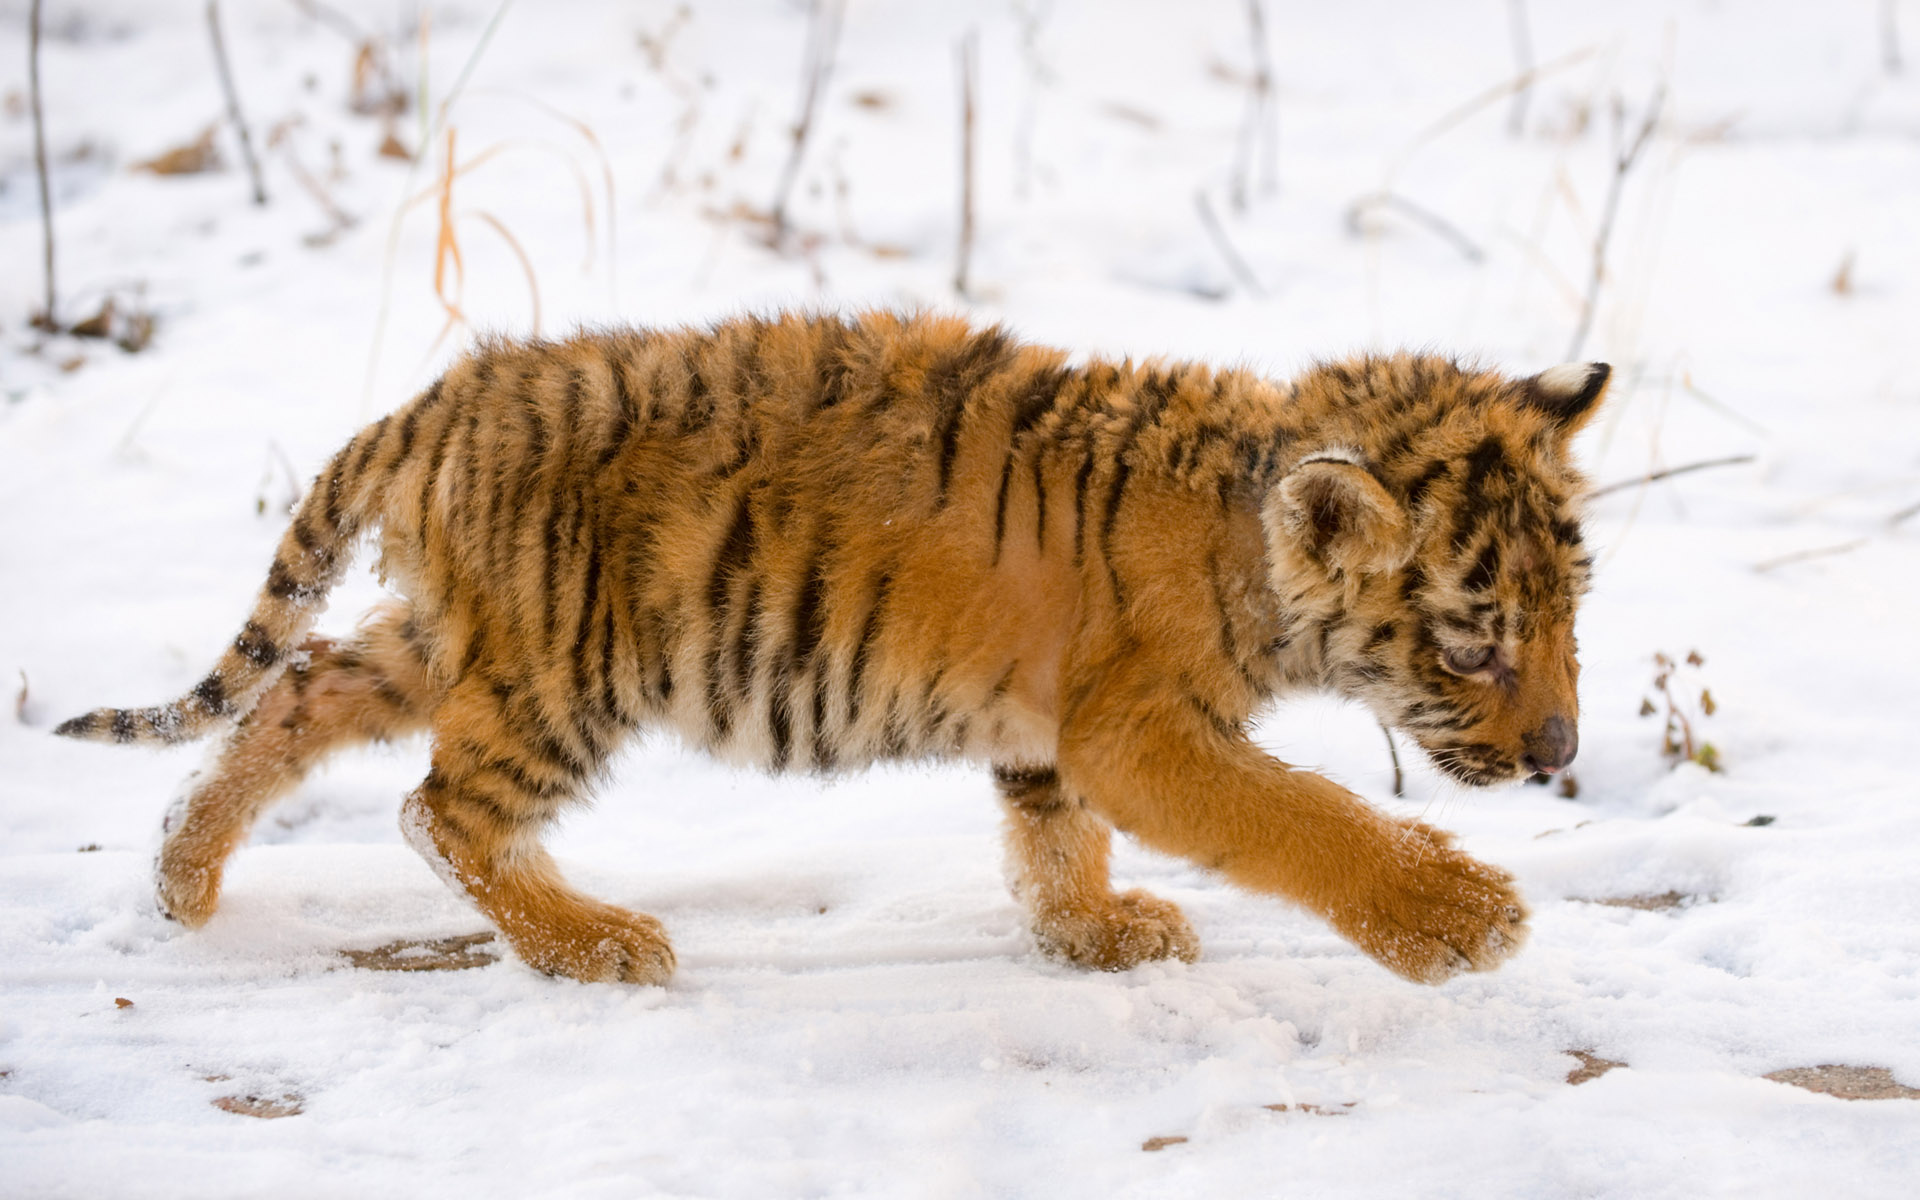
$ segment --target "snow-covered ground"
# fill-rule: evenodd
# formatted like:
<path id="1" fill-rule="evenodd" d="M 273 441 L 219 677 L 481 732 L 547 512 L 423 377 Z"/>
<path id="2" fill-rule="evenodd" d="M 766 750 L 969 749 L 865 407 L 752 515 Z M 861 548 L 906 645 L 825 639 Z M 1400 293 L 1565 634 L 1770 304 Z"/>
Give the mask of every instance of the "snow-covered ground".
<path id="1" fill-rule="evenodd" d="M 1912 1195 L 1920 1175 L 1920 1100 L 1842 1100 L 1763 1078 L 1783 1069 L 1850 1064 L 1920 1088 L 1920 814 L 1911 753 L 1920 729 L 1920 517 L 1890 519 L 1920 501 L 1920 4 L 1892 4 L 1906 73 L 1886 71 L 1880 3 L 1526 0 L 1531 57 L 1544 68 L 1514 136 L 1510 4 L 1267 3 L 1278 124 L 1275 187 L 1231 203 L 1252 55 L 1241 1 L 852 2 L 793 194 L 790 251 L 761 242 L 799 105 L 808 9 L 782 0 L 627 4 L 520 0 L 488 36 L 491 5 L 350 0 L 331 8 L 384 40 L 402 87 L 440 102 L 473 69 L 419 167 L 379 155 L 381 120 L 349 112 L 354 44 L 292 3 L 227 4 L 226 39 L 272 201 L 253 208 L 230 130 L 214 135 L 229 170 L 161 178 L 131 166 L 193 140 L 224 113 L 198 2 L 50 2 L 41 64 L 57 201 L 62 319 L 147 309 L 158 329 L 142 353 L 26 328 L 40 295 L 39 234 L 25 93 L 27 4 L 0 5 L 0 683 L 24 699 L 0 712 L 0 1196 L 1487 1196 Z M 1127 846 L 1117 873 L 1184 904 L 1206 945 L 1201 962 L 1090 976 L 1038 956 L 1000 879 L 996 805 L 982 771 L 900 767 L 828 784 L 733 773 L 649 740 L 553 841 L 566 870 L 600 896 L 659 915 L 679 946 L 681 973 L 663 990 L 557 982 L 476 946 L 474 969 L 395 974 L 342 954 L 483 929 L 398 837 L 395 803 L 424 770 L 423 746 L 347 756 L 262 822 L 208 928 L 187 934 L 154 912 L 147 873 L 162 808 L 198 752 L 144 754 L 54 740 L 51 724 L 85 708 L 179 695 L 231 637 L 269 560 L 290 488 L 355 428 L 427 382 L 467 338 L 433 294 L 439 177 L 452 130 L 463 311 L 479 328 L 530 331 L 534 303 L 511 237 L 536 274 L 540 324 L 692 321 L 791 304 L 950 306 L 1078 350 L 1247 362 L 1278 374 L 1355 347 L 1421 344 L 1533 371 L 1567 355 L 1613 170 L 1615 97 L 1629 139 L 1662 86 L 1657 131 L 1625 178 L 1592 333 L 1582 354 L 1618 365 L 1612 406 L 1581 447 L 1600 483 L 1735 454 L 1753 459 L 1611 493 L 1593 505 L 1600 580 L 1582 616 L 1584 718 L 1577 798 L 1534 787 L 1467 794 L 1415 764 L 1397 801 L 1380 732 L 1362 711 L 1306 700 L 1272 714 L 1262 739 L 1398 811 L 1423 813 L 1519 876 L 1535 912 L 1530 947 L 1502 970 L 1427 989 L 1391 977 L 1311 918 Z M 979 31 L 977 234 L 970 301 L 953 296 L 960 126 L 957 45 Z M 1671 685 L 1725 771 L 1665 761 L 1652 655 L 1701 652 Z M 1466 247 L 1394 207 L 1348 208 L 1382 189 L 1448 222 Z M 1258 288 L 1240 278 L 1199 214 L 1202 195 Z M 359 578 L 335 599 L 342 625 L 377 591 Z M 1574 1086 L 1575 1052 L 1626 1065 Z M 339 230 L 302 175 L 355 224 Z M 393 131 L 419 149 L 415 111 Z"/>

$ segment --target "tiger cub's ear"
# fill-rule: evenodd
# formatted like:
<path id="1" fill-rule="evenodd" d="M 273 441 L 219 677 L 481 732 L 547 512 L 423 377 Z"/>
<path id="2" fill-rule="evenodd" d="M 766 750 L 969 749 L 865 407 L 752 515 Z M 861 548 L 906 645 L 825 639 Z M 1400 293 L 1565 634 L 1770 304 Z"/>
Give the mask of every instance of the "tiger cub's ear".
<path id="1" fill-rule="evenodd" d="M 1611 367 L 1604 363 L 1566 363 L 1548 369 L 1521 381 L 1521 396 L 1525 404 L 1548 415 L 1563 441 L 1579 431 L 1593 415 L 1605 393 L 1611 376 Z"/>
<path id="2" fill-rule="evenodd" d="M 1267 496 L 1261 510 L 1270 552 L 1276 564 L 1286 561 L 1290 549 L 1316 562 L 1331 575 L 1358 575 L 1396 570 L 1409 560 L 1415 548 L 1411 523 L 1404 508 L 1377 480 L 1357 452 L 1335 449 L 1309 455 L 1286 474 Z"/>

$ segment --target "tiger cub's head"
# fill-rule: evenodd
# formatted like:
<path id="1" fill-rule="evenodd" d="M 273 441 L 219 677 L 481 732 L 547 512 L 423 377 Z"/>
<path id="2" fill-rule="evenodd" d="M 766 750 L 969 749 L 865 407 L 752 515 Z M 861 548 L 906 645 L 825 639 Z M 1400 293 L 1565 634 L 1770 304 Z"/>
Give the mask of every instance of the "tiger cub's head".
<path id="1" fill-rule="evenodd" d="M 1605 364 L 1568 364 L 1522 379 L 1461 369 L 1448 361 L 1404 356 L 1361 360 L 1320 371 L 1306 381 L 1342 393 L 1333 427 L 1348 438 L 1305 451 L 1268 493 L 1262 510 L 1276 590 L 1290 625 L 1315 625 L 1321 657 L 1313 664 L 1323 682 L 1372 708 L 1383 721 L 1411 735 L 1447 775 L 1478 786 L 1567 767 L 1578 748 L 1574 615 L 1592 564 L 1581 538 L 1577 503 L 1587 484 L 1569 461 L 1568 442 L 1595 412 L 1611 373 Z"/>

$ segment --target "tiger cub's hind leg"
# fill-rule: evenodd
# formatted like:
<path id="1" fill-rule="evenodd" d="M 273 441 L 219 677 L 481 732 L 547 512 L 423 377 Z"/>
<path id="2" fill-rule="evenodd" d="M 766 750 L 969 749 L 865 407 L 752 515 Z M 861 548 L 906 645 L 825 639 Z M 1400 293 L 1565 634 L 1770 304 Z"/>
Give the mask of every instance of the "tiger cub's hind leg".
<path id="1" fill-rule="evenodd" d="M 393 739 L 423 730 L 439 695 L 413 639 L 407 606 L 395 604 L 381 609 L 346 643 L 315 636 L 300 645 L 306 661 L 290 667 L 237 726 L 207 771 L 191 780 L 187 794 L 168 814 L 163 845 L 156 864 L 157 897 L 164 913 L 192 928 L 205 923 L 216 907 L 225 863 L 266 808 L 293 789 L 314 765 L 334 751 L 367 741 Z"/>
<path id="2" fill-rule="evenodd" d="M 555 734 L 569 724 L 542 718 L 529 688 L 500 687 L 486 680 L 484 667 L 455 686 L 433 720 L 435 748 L 429 777 L 406 799 L 401 826 L 409 841 L 449 883 L 463 891 L 501 931 L 521 959 L 540 971 L 590 982 L 665 983 L 676 962 L 662 926 L 655 918 L 600 902 L 569 887 L 537 839 L 563 805 L 578 799 L 608 748 L 582 745 L 577 725 L 565 739 Z M 611 741 L 614 729 L 591 731 Z"/>
<path id="3" fill-rule="evenodd" d="M 1034 935 L 1043 949 L 1085 967 L 1121 971 L 1147 961 L 1175 958 L 1190 962 L 1198 958 L 1199 942 L 1177 905 L 1138 889 L 1115 894 L 1109 879 L 1111 826 L 1062 789 L 1054 770 L 995 767 L 994 778 L 1006 815 L 1005 832 L 1009 871 L 1014 892 L 1028 909 Z"/>

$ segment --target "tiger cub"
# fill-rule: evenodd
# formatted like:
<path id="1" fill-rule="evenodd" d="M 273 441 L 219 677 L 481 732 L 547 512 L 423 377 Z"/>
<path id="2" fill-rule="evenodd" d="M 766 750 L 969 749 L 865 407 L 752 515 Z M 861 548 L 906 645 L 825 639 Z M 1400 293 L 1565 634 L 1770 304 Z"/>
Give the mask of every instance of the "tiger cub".
<path id="1" fill-rule="evenodd" d="M 1316 686 L 1362 701 L 1464 783 L 1489 784 L 1566 767 L 1576 750 L 1574 607 L 1588 580 L 1567 443 L 1594 411 L 1610 372 L 1592 363 L 1515 379 L 1420 355 L 1365 356 L 1319 366 L 1290 383 L 1194 364 L 1087 361 L 951 318 L 874 313 L 733 320 L 706 330 L 594 332 L 559 342 L 486 342 L 410 403 L 357 434 L 321 471 L 283 538 L 251 616 L 209 675 L 171 705 L 87 713 L 56 732 L 99 741 L 178 743 L 234 723 L 222 749 L 168 817 L 156 871 L 161 908 L 190 927 L 215 911 L 224 864 L 261 813 L 327 755 L 361 742 L 430 733 L 431 769 L 401 807 L 405 836 L 538 970 L 585 980 L 663 983 L 675 960 L 660 922 L 572 890 L 540 843 L 543 828 L 586 794 L 616 746 L 640 727 L 665 727 L 718 755 L 771 769 L 834 773 L 882 759 L 960 757 L 988 764 L 1005 811 L 1011 881 L 1043 949 L 1110 971 L 1200 951 L 1191 925 L 1171 902 L 1109 884 L 1111 830 L 1308 909 L 1392 971 L 1424 983 L 1494 966 L 1521 947 L 1527 912 L 1508 875 L 1454 849 L 1446 832 L 1379 812 L 1336 783 L 1271 758 L 1247 737 L 1249 718 L 1276 694 Z M 397 594 L 343 641 L 308 633 L 364 535 Z"/>

